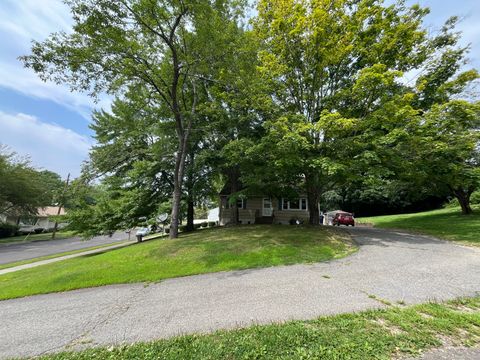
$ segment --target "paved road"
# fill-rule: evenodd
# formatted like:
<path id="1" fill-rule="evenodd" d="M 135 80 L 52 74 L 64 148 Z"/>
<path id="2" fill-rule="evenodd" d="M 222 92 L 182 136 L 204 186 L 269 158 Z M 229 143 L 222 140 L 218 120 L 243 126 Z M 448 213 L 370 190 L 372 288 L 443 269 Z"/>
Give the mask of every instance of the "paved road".
<path id="1" fill-rule="evenodd" d="M 435 349 L 427 352 L 418 358 L 416 360 L 476 360 L 480 359 L 480 347 L 469 348 L 459 347 L 458 348 L 452 347 L 446 347 L 448 348 Z M 408 360 L 414 360 L 413 358 Z"/>
<path id="2" fill-rule="evenodd" d="M 115 244 L 103 246 L 100 248 L 96 248 L 91 250 L 87 250 L 74 253 L 75 254 L 64 255 L 48 259 L 31 262 L 26 264 L 18 265 L 10 267 L 4 269 L 0 269 L 0 275 L 19 271 L 32 268 L 70 259 L 78 257 L 82 257 L 88 255 L 92 255 L 97 254 L 132 245 L 132 244 L 136 243 L 136 239 L 135 241 L 124 241 L 115 243 Z"/>
<path id="3" fill-rule="evenodd" d="M 98 236 L 88 240 L 84 240 L 79 237 L 48 241 L 39 241 L 20 243 L 0 244 L 0 264 L 4 264 L 19 261 L 71 251 L 108 244 L 128 239 L 128 235 L 124 232 L 115 232 L 112 237 L 106 236 Z M 131 238 L 135 238 L 133 234 Z"/>
<path id="4" fill-rule="evenodd" d="M 229 328 L 296 319 L 309 319 L 324 315 L 383 307 L 383 303 L 368 296 L 371 295 L 391 302 L 402 301 L 411 304 L 433 300 L 442 300 L 462 296 L 472 296 L 480 292 L 480 249 L 463 247 L 429 238 L 373 229 L 359 228 L 352 231 L 361 247 L 359 252 L 345 259 L 320 264 L 284 266 L 253 270 L 226 272 L 172 279 L 151 285 L 137 284 L 109 286 L 5 301 L 0 301 L 0 357 L 29 356 L 66 349 L 79 349 L 86 346 L 126 343 L 172 336 L 183 333 L 206 332 L 221 328 Z"/>

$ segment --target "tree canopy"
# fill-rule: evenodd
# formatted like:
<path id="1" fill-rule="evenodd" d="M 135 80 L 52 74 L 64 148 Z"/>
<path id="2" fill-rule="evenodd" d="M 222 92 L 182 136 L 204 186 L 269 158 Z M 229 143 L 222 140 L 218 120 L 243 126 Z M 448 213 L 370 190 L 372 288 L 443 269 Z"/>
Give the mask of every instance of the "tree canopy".
<path id="1" fill-rule="evenodd" d="M 254 20 L 254 28 L 260 40 L 260 75 L 271 84 L 271 96 L 279 112 L 267 122 L 268 135 L 262 139 L 269 144 L 260 149 L 270 149 L 275 160 L 270 163 L 280 172 L 294 172 L 304 180 L 308 197 L 311 223 L 318 223 L 318 205 L 321 194 L 357 178 L 388 180 L 390 175 L 399 177 L 404 171 L 405 160 L 395 143 L 406 144 L 410 127 L 418 123 L 424 112 L 434 113 L 433 106 L 445 103 L 463 91 L 478 75 L 475 70 L 461 71 L 467 50 L 457 45 L 459 36 L 454 30 L 457 19 L 451 17 L 437 35 L 430 37 L 421 22 L 429 10 L 418 6 L 406 7 L 402 1 L 386 7 L 381 0 L 362 1 L 354 0 L 331 1 L 265 0 L 258 3 L 258 15 Z M 419 72 L 414 84 L 403 79 L 406 72 Z"/>
<path id="2" fill-rule="evenodd" d="M 220 181 L 227 184 L 232 195 L 232 208 L 236 211 L 235 197 L 261 193 L 272 196 L 298 192 L 307 193 L 311 225 L 319 222 L 319 203 L 336 192 L 362 190 L 358 198 L 378 195 L 378 188 L 400 201 L 408 187 L 417 187 L 424 196 L 449 194 L 458 198 L 465 213 L 469 212 L 469 196 L 478 186 L 478 102 L 463 100 L 465 91 L 478 77 L 477 71 L 466 67 L 468 48 L 459 45 L 460 34 L 454 29 L 459 19 L 451 17 L 437 33 L 429 33 L 422 22 L 430 10 L 416 5 L 409 7 L 401 0 L 387 6 L 382 0 L 258 0 L 256 13 L 251 15 L 244 1 L 174 0 L 67 0 L 74 19 L 73 32 L 55 33 L 42 42 L 34 42 L 31 53 L 21 58 L 25 65 L 34 69 L 42 79 L 68 84 L 74 91 L 85 91 L 95 96 L 104 91 L 116 96 L 111 111 L 95 111 L 92 124 L 97 144 L 92 150 L 83 179 L 100 178 L 103 184 L 94 191 L 97 200 L 93 203 L 78 200 L 79 219 L 86 219 L 88 214 L 99 219 L 96 232 L 130 227 L 167 209 L 171 212 L 170 237 L 176 237 L 182 213 L 187 213 L 187 226 L 193 229 L 193 209 L 214 194 Z"/>
<path id="3" fill-rule="evenodd" d="M 58 199 L 63 183 L 61 177 L 57 174 L 47 170 L 38 170 L 32 167 L 28 159 L 21 158 L 15 153 L 11 151 L 6 147 L 0 145 L 0 215 L 20 216 L 33 215 L 37 213 L 38 207 L 42 207 L 55 205 Z"/>

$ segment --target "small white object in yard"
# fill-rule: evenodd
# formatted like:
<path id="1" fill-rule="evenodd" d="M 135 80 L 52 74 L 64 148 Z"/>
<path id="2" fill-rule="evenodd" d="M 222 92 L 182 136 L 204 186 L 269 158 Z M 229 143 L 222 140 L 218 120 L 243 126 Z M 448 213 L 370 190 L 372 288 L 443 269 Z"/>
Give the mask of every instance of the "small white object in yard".
<path id="1" fill-rule="evenodd" d="M 208 216 L 207 220 L 210 222 L 218 222 L 219 220 L 219 208 L 217 207 L 213 209 L 210 209 L 208 212 Z"/>
<path id="2" fill-rule="evenodd" d="M 168 218 L 168 214 L 164 213 L 162 214 L 161 214 L 157 217 L 157 221 L 161 223 L 165 222 Z"/>
<path id="3" fill-rule="evenodd" d="M 145 236 L 149 234 L 150 234 L 150 229 L 146 227 L 145 228 L 141 228 L 137 229 L 136 234 L 136 235 L 140 235 Z"/>

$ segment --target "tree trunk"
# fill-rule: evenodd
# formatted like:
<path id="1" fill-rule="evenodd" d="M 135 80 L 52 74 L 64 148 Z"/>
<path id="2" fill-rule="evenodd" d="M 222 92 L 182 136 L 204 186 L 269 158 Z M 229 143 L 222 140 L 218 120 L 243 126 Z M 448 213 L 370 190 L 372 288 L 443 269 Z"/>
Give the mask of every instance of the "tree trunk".
<path id="1" fill-rule="evenodd" d="M 186 169 L 185 184 L 185 189 L 187 193 L 187 218 L 186 231 L 195 231 L 194 222 L 194 217 L 195 213 L 194 204 L 195 195 L 194 184 L 195 183 L 192 168 L 194 168 L 195 155 L 189 147 L 189 152 L 187 156 L 185 165 Z"/>
<path id="2" fill-rule="evenodd" d="M 58 206 L 57 216 L 59 216 L 61 212 L 61 210 L 65 202 L 65 197 L 67 188 L 68 188 L 70 178 L 70 174 L 69 172 L 65 183 L 65 185 L 62 194 L 62 196 L 58 205 L 59 207 Z M 55 220 L 54 226 L 51 239 L 54 240 L 55 238 L 58 227 L 58 222 L 59 221 Z"/>
<path id="3" fill-rule="evenodd" d="M 179 214 L 181 197 L 181 186 L 175 178 L 174 187 L 172 202 L 171 222 L 170 227 L 169 238 L 173 239 L 178 237 Z"/>
<path id="4" fill-rule="evenodd" d="M 229 173 L 230 183 L 230 193 L 233 194 L 237 193 L 240 189 L 239 188 L 239 174 L 238 169 L 234 169 Z M 239 224 L 239 210 L 237 205 L 237 201 L 234 201 L 232 205 L 231 203 L 232 220 L 232 224 L 237 225 Z"/>
<path id="5" fill-rule="evenodd" d="M 194 231 L 194 204 L 193 200 L 189 199 L 188 198 L 187 205 L 187 218 L 186 231 Z"/>
<path id="6" fill-rule="evenodd" d="M 193 101 L 191 115 L 187 122 L 187 126 L 185 128 L 184 120 L 185 120 L 181 112 L 177 94 L 180 75 L 180 70 L 181 66 L 179 61 L 177 51 L 171 40 L 167 44 L 172 51 L 173 71 L 173 75 L 170 93 L 172 110 L 175 120 L 177 137 L 179 142 L 175 161 L 174 180 L 174 187 L 172 205 L 171 222 L 169 236 L 171 239 L 178 238 L 178 232 L 180 205 L 181 201 L 183 179 L 185 168 L 185 160 L 186 158 L 190 131 L 192 122 L 192 118 L 195 112 L 196 100 L 195 88 L 193 88 Z M 172 29 L 172 34 L 174 33 L 174 29 Z"/>
<path id="7" fill-rule="evenodd" d="M 454 191 L 453 189 L 453 193 L 457 199 L 460 205 L 462 210 L 462 214 L 467 215 L 472 214 L 472 209 L 470 203 L 470 197 L 472 192 L 468 190 L 459 189 L 455 189 Z"/>
<path id="8" fill-rule="evenodd" d="M 177 153 L 176 158 L 175 170 L 174 175 L 174 188 L 172 200 L 172 208 L 170 229 L 169 236 L 170 239 L 178 238 L 178 232 L 179 218 L 182 189 L 183 179 L 185 167 L 185 162 L 188 138 L 188 133 L 182 135 L 184 136 L 179 135 L 179 144 Z"/>
<path id="9" fill-rule="evenodd" d="M 309 217 L 309 225 L 320 225 L 320 216 L 318 204 L 320 199 L 320 193 L 318 183 L 318 174 L 306 174 L 305 178 L 306 180 L 306 187 L 308 203 Z"/>

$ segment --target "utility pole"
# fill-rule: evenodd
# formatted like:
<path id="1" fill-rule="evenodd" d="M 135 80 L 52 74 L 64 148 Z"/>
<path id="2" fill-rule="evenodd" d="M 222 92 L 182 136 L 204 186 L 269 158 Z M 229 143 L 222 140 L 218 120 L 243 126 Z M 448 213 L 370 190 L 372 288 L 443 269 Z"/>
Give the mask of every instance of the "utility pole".
<path id="1" fill-rule="evenodd" d="M 69 183 L 70 177 L 70 173 L 68 173 L 67 177 L 58 206 L 57 214 L 57 218 L 60 215 L 62 207 L 63 207 L 65 200 L 66 193 Z M 54 241 L 58 226 L 58 222 L 56 218 L 55 222 L 54 227 L 52 234 L 52 241 L 53 239 Z"/>

